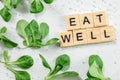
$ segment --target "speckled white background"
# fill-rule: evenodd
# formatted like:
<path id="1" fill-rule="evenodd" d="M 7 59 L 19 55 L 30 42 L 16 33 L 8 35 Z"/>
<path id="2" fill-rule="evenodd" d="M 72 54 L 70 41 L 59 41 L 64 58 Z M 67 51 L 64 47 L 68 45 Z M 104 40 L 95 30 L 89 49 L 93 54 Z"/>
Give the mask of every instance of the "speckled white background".
<path id="1" fill-rule="evenodd" d="M 104 63 L 104 68 L 103 70 L 106 77 L 110 76 L 112 80 L 120 80 L 120 0 L 55 0 L 53 4 L 49 5 L 46 5 L 45 3 L 45 10 L 43 13 L 37 14 L 30 14 L 28 8 L 30 8 L 26 5 L 29 5 L 27 1 L 23 1 L 21 5 L 15 10 L 12 10 L 12 14 L 13 14 L 11 21 L 7 23 L 2 20 L 2 18 L 0 18 L 0 27 L 5 26 L 9 29 L 8 30 L 6 34 L 9 38 L 19 43 L 19 46 L 22 47 L 22 41 L 23 39 L 19 37 L 16 33 L 16 24 L 19 19 L 25 19 L 29 21 L 30 21 L 33 19 L 37 20 L 39 23 L 42 22 L 46 22 L 49 24 L 50 28 L 50 33 L 48 37 L 46 38 L 48 39 L 52 37 L 58 37 L 58 32 L 64 31 L 66 30 L 65 21 L 65 15 L 77 13 L 82 13 L 96 11 L 102 10 L 106 10 L 107 12 L 108 17 L 109 25 L 113 25 L 115 29 L 116 40 L 113 42 L 103 43 L 97 44 L 93 44 L 77 46 L 64 48 L 61 48 L 57 45 L 52 46 L 50 47 L 46 47 L 39 49 L 30 49 L 32 48 L 22 49 L 17 48 L 11 49 L 5 48 L 1 43 L 0 46 L 0 60 L 2 60 L 3 59 L 2 54 L 3 50 L 5 49 L 9 50 L 10 59 L 11 61 L 15 60 L 19 57 L 25 54 L 31 55 L 34 59 L 35 63 L 33 67 L 28 70 L 27 70 L 31 75 L 32 80 L 44 80 L 44 78 L 48 72 L 48 70 L 43 67 L 41 63 L 41 61 L 38 55 L 39 54 L 43 54 L 48 61 L 51 65 L 52 66 L 54 66 L 54 62 L 56 57 L 64 53 L 69 55 L 71 59 L 71 65 L 69 70 L 77 71 L 84 80 L 86 77 L 86 73 L 88 69 L 88 57 L 92 54 L 97 54 L 103 59 Z M 13 73 L 6 69 L 3 64 L 0 64 L 0 80 L 15 80 Z M 4 7 L 3 6 L 1 2 L 0 3 L 0 8 Z"/>

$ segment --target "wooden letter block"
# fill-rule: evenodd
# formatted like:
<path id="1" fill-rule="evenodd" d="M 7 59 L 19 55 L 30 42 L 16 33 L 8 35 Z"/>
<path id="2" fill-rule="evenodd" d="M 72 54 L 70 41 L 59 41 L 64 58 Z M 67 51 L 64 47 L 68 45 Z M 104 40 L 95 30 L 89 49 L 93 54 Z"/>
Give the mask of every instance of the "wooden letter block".
<path id="1" fill-rule="evenodd" d="M 71 46 L 73 45 L 73 32 L 72 31 L 68 31 L 66 32 L 62 32 L 59 34 L 60 38 L 60 47 Z"/>
<path id="2" fill-rule="evenodd" d="M 70 15 L 66 16 L 66 22 L 67 30 L 80 29 L 79 16 L 80 15 L 76 14 L 74 15 Z"/>
<path id="3" fill-rule="evenodd" d="M 83 14 L 80 14 L 79 18 L 80 16 L 80 26 L 81 24 L 80 28 L 85 28 L 94 27 L 93 18 L 93 17 L 92 13 L 87 13 Z"/>
<path id="4" fill-rule="evenodd" d="M 101 34 L 101 42 L 112 41 L 115 39 L 114 32 L 114 28 L 111 26 L 105 26 L 107 27 L 102 27 L 100 28 Z"/>
<path id="5" fill-rule="evenodd" d="M 88 29 L 87 30 L 87 43 L 97 43 L 101 42 L 101 38 L 100 35 L 101 37 L 100 30 L 99 28 L 90 28 Z"/>
<path id="6" fill-rule="evenodd" d="M 94 24 L 95 27 L 103 26 L 107 25 L 107 19 L 106 12 L 104 11 L 100 11 L 98 12 L 93 12 Z"/>
<path id="7" fill-rule="evenodd" d="M 82 29 L 80 30 L 73 30 L 74 41 L 74 45 L 83 44 L 87 44 L 86 29 Z"/>

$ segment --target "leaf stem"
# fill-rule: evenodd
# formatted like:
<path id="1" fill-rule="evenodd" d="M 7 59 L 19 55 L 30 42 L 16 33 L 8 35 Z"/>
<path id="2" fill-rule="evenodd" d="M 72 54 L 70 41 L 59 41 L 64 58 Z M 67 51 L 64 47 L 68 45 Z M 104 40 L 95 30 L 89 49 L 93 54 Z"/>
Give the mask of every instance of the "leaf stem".
<path id="1" fill-rule="evenodd" d="M 11 65 L 6 64 L 5 65 L 11 72 L 15 73 L 17 72 L 13 69 L 11 69 L 13 68 L 9 66 Z"/>
<path id="2" fill-rule="evenodd" d="M 46 80 L 48 80 L 52 79 L 53 75 L 48 76 L 50 75 L 46 76 L 45 79 Z"/>

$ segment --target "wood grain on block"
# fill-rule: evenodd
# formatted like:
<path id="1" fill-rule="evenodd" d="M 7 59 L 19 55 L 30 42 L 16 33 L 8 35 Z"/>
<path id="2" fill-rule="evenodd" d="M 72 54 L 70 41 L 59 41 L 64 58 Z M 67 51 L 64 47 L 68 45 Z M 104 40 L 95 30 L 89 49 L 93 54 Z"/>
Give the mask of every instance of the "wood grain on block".
<path id="1" fill-rule="evenodd" d="M 66 24 L 67 30 L 80 29 L 79 14 L 73 14 L 75 15 L 70 15 L 66 16 Z"/>
<path id="2" fill-rule="evenodd" d="M 107 27 L 102 27 L 100 28 L 101 34 L 101 41 L 104 42 L 109 41 L 113 41 L 115 39 L 114 32 L 114 28 L 111 26 L 105 26 Z"/>
<path id="3" fill-rule="evenodd" d="M 82 44 L 86 44 L 87 43 L 86 30 L 87 29 L 81 29 L 79 30 L 73 30 L 74 43 L 74 45 Z"/>
<path id="4" fill-rule="evenodd" d="M 80 26 L 81 24 L 80 28 L 85 28 L 94 27 L 93 18 L 93 17 L 92 13 L 87 13 L 83 14 L 80 14 L 79 18 L 80 16 Z"/>
<path id="5" fill-rule="evenodd" d="M 101 38 L 100 34 L 101 36 L 100 32 L 100 28 L 91 28 L 87 29 L 87 43 L 97 43 L 101 42 Z"/>
<path id="6" fill-rule="evenodd" d="M 71 46 L 73 45 L 73 32 L 71 31 L 67 31 L 65 32 L 61 32 L 59 33 L 60 39 L 60 47 Z"/>
<path id="7" fill-rule="evenodd" d="M 105 11 L 101 11 L 97 12 L 93 12 L 94 24 L 95 27 L 98 27 L 107 25 L 107 16 Z"/>

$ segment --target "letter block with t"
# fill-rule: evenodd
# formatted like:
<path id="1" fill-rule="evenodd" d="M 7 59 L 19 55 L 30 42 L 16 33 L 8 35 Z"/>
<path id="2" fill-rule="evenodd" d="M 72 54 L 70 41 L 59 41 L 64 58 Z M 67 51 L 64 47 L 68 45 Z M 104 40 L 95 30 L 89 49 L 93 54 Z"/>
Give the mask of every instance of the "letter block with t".
<path id="1" fill-rule="evenodd" d="M 94 25 L 95 27 L 106 26 L 107 24 L 107 19 L 106 12 L 104 11 L 100 11 L 98 12 L 94 12 L 93 15 L 94 21 Z"/>
<path id="2" fill-rule="evenodd" d="M 70 46 L 74 45 L 73 40 L 73 32 L 72 31 L 69 31 L 65 32 L 61 32 L 59 33 L 60 39 L 60 45 L 61 47 L 66 46 Z"/>

